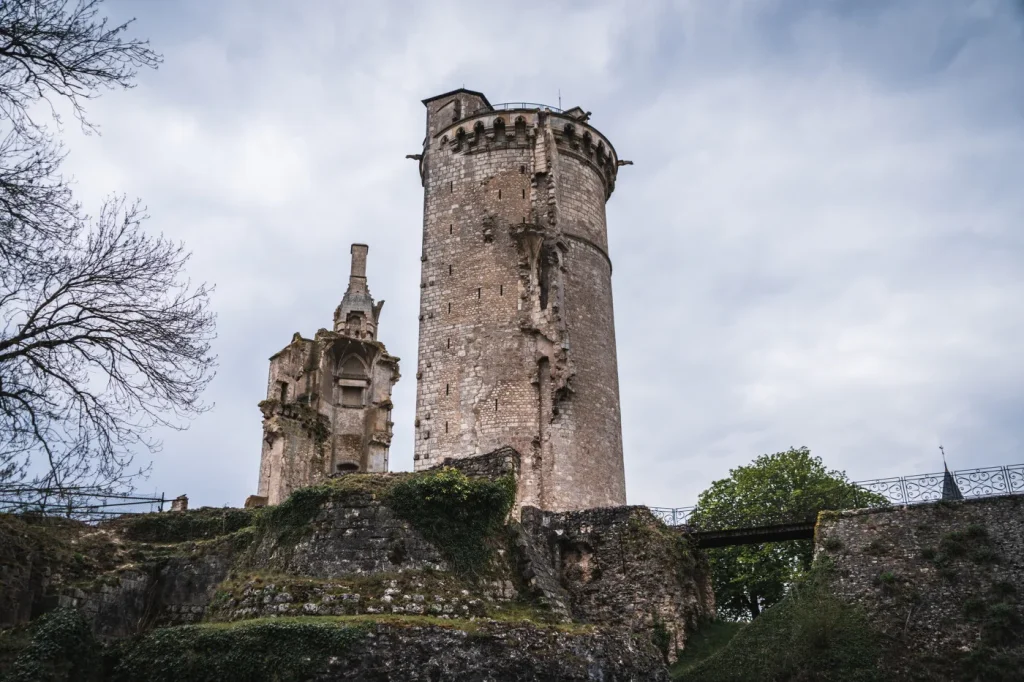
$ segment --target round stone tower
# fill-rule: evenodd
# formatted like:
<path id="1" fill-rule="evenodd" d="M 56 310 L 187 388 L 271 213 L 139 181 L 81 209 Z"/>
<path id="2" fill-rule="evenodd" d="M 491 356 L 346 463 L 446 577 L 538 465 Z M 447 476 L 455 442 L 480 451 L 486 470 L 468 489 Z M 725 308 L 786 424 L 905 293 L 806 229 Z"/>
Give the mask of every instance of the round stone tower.
<path id="1" fill-rule="evenodd" d="M 613 190 L 619 163 L 611 143 L 588 123 L 589 113 L 577 108 L 566 111 L 530 103 L 491 105 L 483 94 L 462 89 L 427 99 L 427 132 L 419 168 L 424 190 L 424 209 L 415 458 L 416 469 L 435 467 L 448 458 L 468 457 L 512 445 L 522 456 L 518 504 L 558 511 L 625 504 L 620 409 L 605 205 Z"/>

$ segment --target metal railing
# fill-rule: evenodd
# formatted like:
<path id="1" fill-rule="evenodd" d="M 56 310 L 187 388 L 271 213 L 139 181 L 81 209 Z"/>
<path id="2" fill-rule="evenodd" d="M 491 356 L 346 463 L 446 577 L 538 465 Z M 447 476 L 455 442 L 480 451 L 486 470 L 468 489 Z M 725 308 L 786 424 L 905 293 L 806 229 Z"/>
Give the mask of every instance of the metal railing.
<path id="1" fill-rule="evenodd" d="M 491 105 L 490 107 L 481 107 L 473 111 L 470 115 L 491 111 L 500 111 L 526 109 L 532 110 L 537 109 L 550 111 L 556 113 L 564 113 L 563 109 L 546 104 L 526 102 L 508 102 Z"/>
<path id="2" fill-rule="evenodd" d="M 950 472 L 948 480 L 945 472 L 859 481 L 850 483 L 855 489 L 840 499 L 840 504 L 830 506 L 845 509 L 876 506 L 898 506 L 949 499 L 977 498 L 1011 494 L 1024 494 L 1024 464 L 991 467 Z M 669 526 L 689 525 L 696 506 L 674 508 L 651 507 L 651 512 Z M 949 479 L 956 485 L 951 489 L 948 483 Z M 778 522 L 797 519 L 779 518 Z"/>
<path id="3" fill-rule="evenodd" d="M 163 494 L 150 496 L 118 493 L 112 493 L 101 488 L 91 487 L 43 488 L 17 484 L 0 485 L 0 513 L 22 514 L 73 519 L 90 523 L 123 515 L 163 511 L 166 501 Z"/>

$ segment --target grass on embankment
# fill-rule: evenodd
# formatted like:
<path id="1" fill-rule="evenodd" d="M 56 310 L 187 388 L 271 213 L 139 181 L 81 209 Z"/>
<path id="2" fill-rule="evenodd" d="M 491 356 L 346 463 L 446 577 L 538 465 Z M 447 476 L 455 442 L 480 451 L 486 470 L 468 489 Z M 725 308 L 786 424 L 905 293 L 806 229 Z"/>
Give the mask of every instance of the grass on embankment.
<path id="1" fill-rule="evenodd" d="M 670 672 L 675 679 L 685 679 L 684 675 L 703 661 L 723 649 L 746 624 L 745 623 L 719 620 L 706 623 L 687 641 L 685 649 L 679 653 L 677 662 L 672 666 Z"/>
<path id="2" fill-rule="evenodd" d="M 707 657 L 693 664 L 674 668 L 675 679 L 687 682 L 743 682 L 777 680 L 829 682 L 881 682 L 878 664 L 881 653 L 879 636 L 860 610 L 841 601 L 830 593 L 828 569 L 822 567 L 814 570 L 780 603 L 764 612 L 751 623 L 741 627 L 723 646 L 719 643 Z M 727 630 L 709 633 L 707 646 L 710 650 L 715 642 L 726 638 Z"/>

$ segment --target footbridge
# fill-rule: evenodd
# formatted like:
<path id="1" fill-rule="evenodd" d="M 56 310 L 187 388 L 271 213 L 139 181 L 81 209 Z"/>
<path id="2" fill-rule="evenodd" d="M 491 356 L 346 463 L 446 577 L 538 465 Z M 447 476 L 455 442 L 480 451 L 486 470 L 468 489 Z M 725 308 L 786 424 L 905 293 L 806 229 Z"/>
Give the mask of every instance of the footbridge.
<path id="1" fill-rule="evenodd" d="M 818 514 L 822 511 L 900 506 L 929 502 L 1008 495 L 1024 494 L 1024 464 L 886 478 L 843 484 L 841 494 L 821 494 L 819 503 L 811 503 L 796 511 L 769 511 L 755 520 L 718 517 L 701 511 L 698 506 L 672 508 L 654 507 L 649 508 L 659 519 L 689 536 L 700 548 L 710 548 L 812 539 Z"/>

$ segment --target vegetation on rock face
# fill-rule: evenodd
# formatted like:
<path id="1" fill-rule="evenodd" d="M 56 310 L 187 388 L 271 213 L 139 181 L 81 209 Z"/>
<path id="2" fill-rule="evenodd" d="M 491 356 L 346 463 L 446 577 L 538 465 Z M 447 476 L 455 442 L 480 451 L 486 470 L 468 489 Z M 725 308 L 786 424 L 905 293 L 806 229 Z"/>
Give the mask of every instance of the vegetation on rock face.
<path id="1" fill-rule="evenodd" d="M 700 528 L 763 526 L 803 519 L 813 520 L 817 511 L 881 504 L 883 499 L 850 483 L 843 472 L 827 470 L 819 457 L 812 456 L 807 448 L 791 449 L 787 451 L 759 457 L 750 465 L 731 470 L 729 478 L 717 481 L 700 495 L 691 523 Z M 718 612 L 723 618 L 740 619 L 757 617 L 763 609 L 777 603 L 785 596 L 788 586 L 803 572 L 810 568 L 813 555 L 813 541 L 807 540 L 721 548 L 708 551 Z"/>
<path id="2" fill-rule="evenodd" d="M 75 609 L 61 608 L 45 614 L 31 626 L 29 642 L 16 658 L 6 675 L 0 678 L 0 682 L 86 682 L 98 678 L 101 658 L 100 650 L 83 615 Z"/>
<path id="3" fill-rule="evenodd" d="M 120 658 L 109 678 L 115 682 L 146 680 L 150 682 L 195 682 L 213 680 L 224 682 L 282 682 L 312 679 L 316 674 L 325 670 L 332 658 L 344 656 L 355 642 L 365 636 L 366 628 L 361 622 L 352 624 L 329 619 L 281 619 L 250 621 L 229 625 L 190 625 L 159 629 L 123 644 Z"/>
<path id="4" fill-rule="evenodd" d="M 863 613 L 856 607 L 846 604 L 831 594 L 829 587 L 832 568 L 826 564 L 818 564 L 796 583 L 784 599 L 740 630 L 716 653 L 689 667 L 683 662 L 675 671 L 676 679 L 688 682 L 744 682 L 781 680 L 831 682 L 875 682 L 883 679 L 878 667 L 881 652 L 880 637 Z"/>
<path id="5" fill-rule="evenodd" d="M 515 500 L 516 486 L 514 478 L 508 475 L 496 479 L 470 478 L 455 468 L 446 467 L 411 476 L 393 485 L 384 498 L 384 502 L 399 516 L 419 531 L 427 541 L 435 545 L 454 571 L 462 575 L 475 576 L 481 574 L 486 568 L 505 522 Z"/>
<path id="6" fill-rule="evenodd" d="M 174 543 L 208 539 L 233 533 L 254 523 L 257 510 L 249 509 L 235 509 L 201 508 L 194 510 L 153 514 L 145 514 L 125 517 L 113 523 L 121 530 L 126 539 L 143 542 L 160 543 Z"/>

